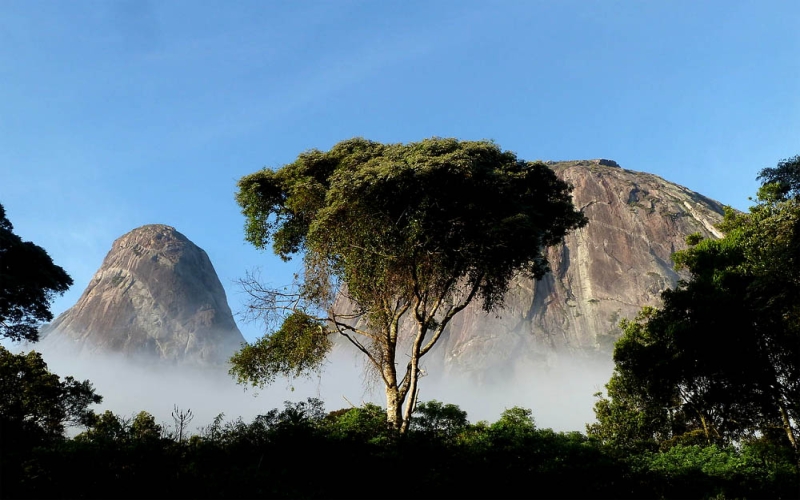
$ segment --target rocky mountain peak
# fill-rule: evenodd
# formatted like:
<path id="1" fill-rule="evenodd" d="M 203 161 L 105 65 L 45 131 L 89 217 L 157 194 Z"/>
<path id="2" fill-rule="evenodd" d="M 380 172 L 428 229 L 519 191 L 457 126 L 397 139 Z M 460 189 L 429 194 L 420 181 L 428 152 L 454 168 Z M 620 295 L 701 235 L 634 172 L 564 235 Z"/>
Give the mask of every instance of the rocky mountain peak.
<path id="1" fill-rule="evenodd" d="M 224 290 L 206 253 L 173 227 L 161 224 L 152 224 L 139 227 L 118 238 L 76 304 L 42 329 L 43 346 L 68 344 L 84 352 L 114 352 L 132 356 L 190 364 L 223 364 L 244 340 L 234 321 Z"/>
<path id="2" fill-rule="evenodd" d="M 645 305 L 659 306 L 661 291 L 674 286 L 682 276 L 672 267 L 671 254 L 687 247 L 686 236 L 698 232 L 708 238 L 722 237 L 715 225 L 722 220 L 723 206 L 718 202 L 652 174 L 623 169 L 611 159 L 547 162 L 558 176 L 573 186 L 573 203 L 590 219 L 586 226 L 569 234 L 563 243 L 547 251 L 552 270 L 540 282 L 518 275 L 507 295 L 504 308 L 486 314 L 477 303 L 471 304 L 455 318 L 426 363 L 436 372 L 466 375 L 476 381 L 502 378 L 519 367 L 557 365 L 560 358 L 610 360 L 614 342 L 620 336 L 619 319 L 633 317 Z"/>

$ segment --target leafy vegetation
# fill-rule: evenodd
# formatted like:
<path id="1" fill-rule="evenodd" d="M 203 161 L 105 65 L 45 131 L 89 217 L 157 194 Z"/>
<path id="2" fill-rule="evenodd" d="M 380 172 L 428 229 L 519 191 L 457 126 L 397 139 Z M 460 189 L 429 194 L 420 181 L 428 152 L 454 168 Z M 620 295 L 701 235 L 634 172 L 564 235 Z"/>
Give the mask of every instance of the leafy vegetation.
<path id="1" fill-rule="evenodd" d="M 326 413 L 320 401 L 311 399 L 267 412 L 247 423 L 239 419 L 225 423 L 222 415 L 184 440 L 177 429 L 160 426 L 144 411 L 130 419 L 106 412 L 89 421 L 87 430 L 71 439 L 63 438 L 29 450 L 15 475 L 4 469 L 2 497 L 25 498 L 528 498 L 728 498 L 751 497 L 791 498 L 800 486 L 792 458 L 774 447 L 752 444 L 737 448 L 712 445 L 676 446 L 665 452 L 647 452 L 619 458 L 597 442 L 578 432 L 563 433 L 537 427 L 529 409 L 508 408 L 496 422 L 470 424 L 458 406 L 432 401 L 420 403 L 420 421 L 399 439 L 391 438 L 384 409 L 371 404 Z M 398 470 L 410 462 L 421 465 L 404 489 L 387 488 L 381 471 Z"/>
<path id="2" fill-rule="evenodd" d="M 786 448 L 797 456 L 800 419 L 800 223 L 800 213 L 798 157 L 780 162 L 775 169 L 764 169 L 759 177 L 766 181 L 749 213 L 740 213 L 728 208 L 720 228 L 726 235 L 718 240 L 705 240 L 694 234 L 687 239 L 690 248 L 674 255 L 675 266 L 688 270 L 690 278 L 664 293 L 662 309 L 644 308 L 634 320 L 621 322 L 624 334 L 614 349 L 615 371 L 607 387 L 607 397 L 599 399 L 595 408 L 598 422 L 589 428 L 590 435 L 623 452 L 667 450 L 675 446 L 710 445 L 728 446 L 759 441 Z"/>
<path id="3" fill-rule="evenodd" d="M 2 449 L 0 460 L 3 482 L 18 480 L 31 474 L 26 465 L 37 447 L 55 446 L 62 441 L 66 426 L 91 425 L 96 417 L 88 407 L 103 400 L 95 393 L 89 381 L 80 382 L 68 376 L 63 380 L 57 375 L 50 372 L 40 353 L 14 354 L 0 345 L 0 442 Z"/>
<path id="4" fill-rule="evenodd" d="M 51 321 L 53 317 L 48 308 L 55 294 L 61 294 L 72 285 L 72 280 L 62 268 L 55 265 L 45 250 L 31 242 L 24 241 L 14 233 L 12 224 L 6 217 L 5 209 L 0 204 L 0 336 L 16 341 L 23 340 L 38 341 L 38 327 L 43 322 Z"/>
<path id="5" fill-rule="evenodd" d="M 587 222 L 571 203 L 570 187 L 543 163 L 525 162 L 491 142 L 433 138 L 410 144 L 383 144 L 356 138 L 338 143 L 329 152 L 311 150 L 277 170 L 266 169 L 240 179 L 237 199 L 246 218 L 246 239 L 258 248 L 272 247 L 285 261 L 298 254 L 304 258 L 304 272 L 295 290 L 267 290 L 252 279 L 244 283 L 254 300 L 250 306 L 257 315 L 284 316 L 282 326 L 234 356 L 232 373 L 241 381 L 259 385 L 271 382 L 277 374 L 299 376 L 318 368 L 330 346 L 327 334 L 336 333 L 360 350 L 385 388 L 388 423 L 401 434 L 407 430 L 417 399 L 421 359 L 433 348 L 454 316 L 477 298 L 486 310 L 501 306 L 511 278 L 520 272 L 540 279 L 549 270 L 544 250 L 562 241 L 567 232 Z"/>

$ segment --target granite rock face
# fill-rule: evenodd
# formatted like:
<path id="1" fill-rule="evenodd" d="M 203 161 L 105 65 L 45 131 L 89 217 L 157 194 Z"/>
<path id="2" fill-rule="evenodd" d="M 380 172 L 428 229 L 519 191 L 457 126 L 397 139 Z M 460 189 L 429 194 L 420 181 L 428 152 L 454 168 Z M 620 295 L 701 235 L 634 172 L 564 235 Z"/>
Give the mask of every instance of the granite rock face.
<path id="1" fill-rule="evenodd" d="M 671 253 L 686 248 L 685 237 L 697 231 L 706 237 L 721 237 L 715 226 L 722 218 L 723 205 L 652 174 L 625 170 L 609 159 L 549 163 L 559 177 L 574 185 L 573 202 L 589 219 L 588 225 L 568 235 L 564 243 L 547 251 L 552 271 L 538 282 L 524 277 L 516 278 L 506 298 L 505 307 L 486 314 L 476 302 L 457 315 L 426 361 L 431 373 L 464 376 L 477 382 L 505 379 L 520 367 L 557 365 L 561 357 L 610 360 L 613 344 L 621 333 L 618 325 L 620 318 L 632 318 L 645 305 L 659 305 L 661 291 L 675 285 L 680 276 L 673 268 Z"/>
<path id="2" fill-rule="evenodd" d="M 240 347 L 244 339 L 234 321 L 224 290 L 206 253 L 171 226 L 155 224 L 137 228 L 117 239 L 98 270 L 76 304 L 42 329 L 43 347 L 69 346 L 83 353 L 111 352 L 144 359 L 195 365 L 221 365 Z"/>

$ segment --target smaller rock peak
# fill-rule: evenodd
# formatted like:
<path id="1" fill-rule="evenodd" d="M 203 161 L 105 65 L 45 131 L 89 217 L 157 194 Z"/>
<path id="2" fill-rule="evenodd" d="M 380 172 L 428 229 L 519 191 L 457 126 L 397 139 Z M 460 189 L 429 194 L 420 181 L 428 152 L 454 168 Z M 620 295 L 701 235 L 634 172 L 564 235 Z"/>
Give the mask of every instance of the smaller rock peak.
<path id="1" fill-rule="evenodd" d="M 131 230 L 115 240 L 105 259 L 76 305 L 57 318 L 42 334 L 59 331 L 62 338 L 81 345 L 90 350 L 121 352 L 127 355 L 203 364 L 223 364 L 244 340 L 233 319 L 223 287 L 206 253 L 173 227 L 163 224 L 148 224 Z"/>

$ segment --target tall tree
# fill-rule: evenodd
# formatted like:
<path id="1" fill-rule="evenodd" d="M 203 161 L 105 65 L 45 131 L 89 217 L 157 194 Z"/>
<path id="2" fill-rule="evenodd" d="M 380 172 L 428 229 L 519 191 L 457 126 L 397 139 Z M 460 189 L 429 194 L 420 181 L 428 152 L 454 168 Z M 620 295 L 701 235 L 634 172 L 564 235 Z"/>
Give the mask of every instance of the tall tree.
<path id="1" fill-rule="evenodd" d="M 38 341 L 38 325 L 53 319 L 49 306 L 55 294 L 61 294 L 72 285 L 72 280 L 64 270 L 55 264 L 45 250 L 31 242 L 24 241 L 14 233 L 12 223 L 6 218 L 5 209 L 0 204 L 0 336 L 16 340 Z"/>
<path id="2" fill-rule="evenodd" d="M 251 278 L 244 282 L 253 299 L 252 310 L 268 320 L 274 312 L 288 313 L 280 327 L 234 356 L 232 373 L 242 382 L 261 384 L 271 382 L 277 374 L 299 376 L 318 367 L 331 347 L 329 335 L 336 332 L 363 353 L 385 387 L 388 421 L 393 428 L 405 433 L 417 399 L 421 359 L 432 349 L 453 317 L 474 300 L 480 300 L 487 311 L 501 305 L 511 277 L 521 272 L 539 279 L 549 270 L 544 248 L 561 242 L 567 232 L 586 223 L 586 218 L 571 205 L 570 188 L 544 164 L 523 161 L 491 142 L 434 138 L 407 144 L 383 144 L 358 138 L 337 143 L 329 152 L 314 150 L 300 154 L 295 161 L 276 170 L 266 169 L 240 179 L 237 199 L 247 219 L 246 239 L 260 249 L 270 246 L 284 260 L 302 254 L 305 269 L 294 289 L 270 290 Z"/>
<path id="3" fill-rule="evenodd" d="M 726 235 L 721 240 L 690 239 L 691 248 L 673 256 L 677 267 L 687 269 L 691 278 L 664 292 L 661 310 L 646 310 L 633 322 L 623 322 L 624 334 L 615 348 L 615 372 L 607 388 L 609 399 L 601 399 L 596 407 L 598 424 L 592 427 L 592 433 L 619 442 L 667 440 L 697 429 L 706 439 L 727 441 L 759 432 L 771 436 L 778 430 L 788 444 L 796 450 L 800 418 L 800 199 L 793 195 L 791 161 L 785 160 L 770 174 L 766 168 L 759 177 L 769 182 L 760 187 L 757 203 L 745 214 L 728 208 L 720 228 Z M 646 414 L 646 426 L 638 427 L 629 425 Z M 614 429 L 633 429 L 624 440 Z"/>

